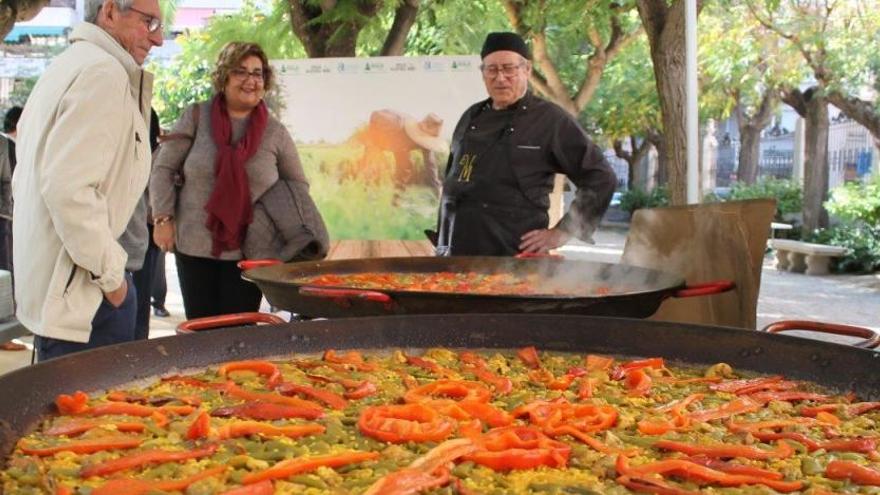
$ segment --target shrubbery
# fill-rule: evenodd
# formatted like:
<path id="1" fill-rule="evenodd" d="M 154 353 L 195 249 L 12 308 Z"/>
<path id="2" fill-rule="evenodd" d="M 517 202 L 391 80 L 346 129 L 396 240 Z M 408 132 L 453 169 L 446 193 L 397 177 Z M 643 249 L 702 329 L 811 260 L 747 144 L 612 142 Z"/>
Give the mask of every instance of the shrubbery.
<path id="1" fill-rule="evenodd" d="M 835 269 L 839 271 L 866 272 L 880 270 L 880 175 L 875 175 L 873 179 L 866 182 L 854 182 L 835 189 L 830 193 L 831 199 L 825 203 L 825 208 L 841 222 L 827 229 L 820 229 L 809 236 L 808 241 L 845 247 L 851 250 L 850 254 L 835 261 Z"/>
<path id="2" fill-rule="evenodd" d="M 631 189 L 623 193 L 620 200 L 620 209 L 631 214 L 636 210 L 642 208 L 648 208 L 665 206 L 669 205 L 669 196 L 666 187 L 658 187 L 649 192 L 639 189 Z"/>
<path id="3" fill-rule="evenodd" d="M 794 181 L 783 179 L 760 179 L 755 184 L 735 183 L 731 189 L 729 200 L 740 200 L 766 198 L 776 199 L 777 205 L 777 211 L 775 217 L 777 221 L 783 221 L 784 215 L 802 212 L 803 194 L 802 186 Z"/>

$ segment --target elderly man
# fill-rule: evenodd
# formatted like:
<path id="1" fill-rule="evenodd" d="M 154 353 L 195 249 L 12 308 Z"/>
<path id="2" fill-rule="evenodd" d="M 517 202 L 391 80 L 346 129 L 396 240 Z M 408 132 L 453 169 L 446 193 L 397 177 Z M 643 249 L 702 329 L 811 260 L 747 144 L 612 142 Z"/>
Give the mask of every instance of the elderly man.
<path id="1" fill-rule="evenodd" d="M 610 202 L 616 183 L 615 175 L 604 158 L 602 150 L 591 142 L 576 120 L 558 106 L 535 96 L 528 89 L 528 79 L 532 69 L 529 52 L 522 38 L 514 33 L 489 33 L 483 45 L 481 70 L 489 98 L 470 107 L 461 118 L 455 130 L 442 193 L 437 248 L 437 255 L 485 255 L 496 256 L 546 252 L 567 242 L 572 236 L 588 240 Z M 549 197 L 555 173 L 565 174 L 578 188 L 570 209 L 558 224 L 549 229 Z"/>
<path id="2" fill-rule="evenodd" d="M 94 347 L 133 340 L 135 329 L 135 296 L 130 274 L 125 273 L 127 255 L 118 241 L 146 187 L 150 170 L 149 123 L 152 76 L 140 68 L 152 47 L 162 45 L 161 11 L 157 0 L 86 0 L 86 21 L 75 27 L 70 36 L 71 46 L 53 60 L 32 91 L 18 126 L 17 167 L 13 178 L 15 278 L 15 291 L 18 320 L 33 333 L 39 361 Z"/>

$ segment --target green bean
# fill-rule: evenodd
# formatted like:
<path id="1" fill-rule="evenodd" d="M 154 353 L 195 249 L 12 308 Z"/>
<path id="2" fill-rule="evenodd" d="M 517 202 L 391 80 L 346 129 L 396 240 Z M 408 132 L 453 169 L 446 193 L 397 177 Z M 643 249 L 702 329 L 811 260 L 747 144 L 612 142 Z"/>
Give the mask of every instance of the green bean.
<path id="1" fill-rule="evenodd" d="M 650 437 L 645 437 L 633 435 L 628 435 L 620 433 L 617 433 L 618 438 L 619 438 L 626 443 L 635 445 L 641 447 L 652 447 L 657 440 L 656 438 Z"/>
<path id="2" fill-rule="evenodd" d="M 801 467 L 802 471 L 806 476 L 823 474 L 824 470 L 818 461 L 818 460 L 812 457 L 806 457 L 802 460 Z"/>
<path id="3" fill-rule="evenodd" d="M 298 475 L 300 476 L 295 476 L 289 479 L 293 482 L 304 485 L 310 487 L 325 490 L 328 488 L 328 485 L 320 478 L 314 475 Z"/>

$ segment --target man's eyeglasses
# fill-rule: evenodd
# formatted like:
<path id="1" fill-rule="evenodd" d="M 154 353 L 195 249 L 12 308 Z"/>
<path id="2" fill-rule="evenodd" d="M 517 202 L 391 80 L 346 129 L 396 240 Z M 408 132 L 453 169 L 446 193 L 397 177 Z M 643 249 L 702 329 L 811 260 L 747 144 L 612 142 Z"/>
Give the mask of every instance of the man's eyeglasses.
<path id="1" fill-rule="evenodd" d="M 153 33 L 163 28 L 163 22 L 158 18 L 152 15 L 142 11 L 133 7 L 129 7 L 128 10 L 134 11 L 142 16 L 148 30 L 148 32 Z"/>
<path id="2" fill-rule="evenodd" d="M 230 70 L 230 75 L 234 78 L 241 80 L 244 80 L 249 77 L 253 78 L 260 83 L 264 82 L 265 75 L 262 70 L 257 70 L 250 72 L 242 68 L 235 68 Z"/>
<path id="3" fill-rule="evenodd" d="M 502 74 L 506 77 L 511 77 L 515 75 L 520 68 L 524 67 L 524 63 L 519 63 L 517 64 L 489 65 L 481 65 L 480 68 L 483 75 L 490 78 L 494 78 L 501 74 Z"/>

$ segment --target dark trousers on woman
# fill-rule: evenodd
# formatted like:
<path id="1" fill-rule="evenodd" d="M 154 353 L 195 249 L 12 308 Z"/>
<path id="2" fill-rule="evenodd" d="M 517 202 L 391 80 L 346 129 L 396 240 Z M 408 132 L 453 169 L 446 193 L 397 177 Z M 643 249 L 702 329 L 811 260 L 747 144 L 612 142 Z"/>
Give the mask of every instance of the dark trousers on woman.
<path id="1" fill-rule="evenodd" d="M 136 340 L 146 340 L 149 336 L 150 310 L 151 309 L 150 296 L 153 291 L 154 272 L 158 257 L 164 255 L 152 241 L 152 228 L 150 225 L 149 230 L 150 239 L 145 255 L 143 264 L 141 269 L 133 273 L 134 284 L 137 288 L 136 330 L 135 335 Z"/>
<path id="2" fill-rule="evenodd" d="M 180 253 L 175 253 L 178 275 L 187 319 L 242 312 L 259 311 L 262 294 L 256 285 L 241 278 L 241 272 L 235 260 L 229 261 L 190 256 Z"/>
<path id="3" fill-rule="evenodd" d="M 123 302 L 118 308 L 111 305 L 106 299 L 102 299 L 101 303 L 92 321 L 92 327 L 89 341 L 85 343 L 75 342 L 39 336 L 35 336 L 34 343 L 36 349 L 38 362 L 72 353 L 103 346 L 126 342 L 135 341 L 135 330 L 137 298 L 137 291 L 130 273 L 126 273 L 126 280 L 128 284 L 128 292 Z"/>

